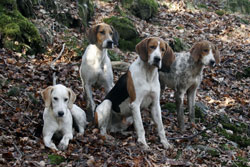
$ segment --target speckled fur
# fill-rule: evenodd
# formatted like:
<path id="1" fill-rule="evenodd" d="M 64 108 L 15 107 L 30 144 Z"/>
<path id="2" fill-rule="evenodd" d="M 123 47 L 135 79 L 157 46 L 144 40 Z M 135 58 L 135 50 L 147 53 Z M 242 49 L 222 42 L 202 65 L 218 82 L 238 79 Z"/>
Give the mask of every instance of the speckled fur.
<path id="1" fill-rule="evenodd" d="M 211 43 L 207 41 L 202 41 L 195 44 L 189 52 L 175 53 L 176 57 L 175 61 L 170 67 L 170 71 L 166 72 L 160 72 L 159 75 L 160 77 L 161 91 L 164 91 L 166 85 L 167 86 L 175 90 L 175 97 L 177 109 L 177 118 L 179 127 L 182 132 L 184 129 L 184 119 L 183 104 L 184 94 L 187 93 L 188 104 L 190 121 L 193 123 L 195 122 L 195 115 L 194 111 L 195 101 L 196 92 L 202 80 L 203 75 L 202 72 L 205 66 L 208 65 L 213 66 L 215 62 L 219 64 L 219 53 L 216 46 Z"/>

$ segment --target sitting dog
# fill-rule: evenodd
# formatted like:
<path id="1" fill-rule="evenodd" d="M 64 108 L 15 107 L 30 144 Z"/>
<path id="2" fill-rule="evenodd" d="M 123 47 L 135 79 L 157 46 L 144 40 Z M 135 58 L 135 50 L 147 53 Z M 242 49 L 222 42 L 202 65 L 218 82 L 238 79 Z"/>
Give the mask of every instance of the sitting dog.
<path id="1" fill-rule="evenodd" d="M 161 69 L 162 72 L 159 72 L 161 88 L 163 92 L 166 86 L 175 90 L 175 97 L 177 109 L 177 115 L 178 125 L 181 131 L 185 130 L 184 129 L 184 121 L 183 104 L 184 94 L 187 93 L 188 104 L 190 121 L 193 123 L 195 122 L 195 114 L 194 110 L 195 102 L 195 98 L 197 90 L 202 80 L 202 72 L 205 66 L 209 65 L 213 67 L 216 63 L 218 64 L 220 60 L 219 56 L 219 52 L 216 46 L 211 43 L 207 41 L 202 41 L 197 43 L 191 48 L 190 52 L 185 53 L 185 52 L 180 53 L 176 53 L 176 59 L 174 63 L 167 69 Z"/>
<path id="2" fill-rule="evenodd" d="M 92 97 L 92 86 L 96 84 L 104 87 L 106 94 L 110 91 L 113 86 L 113 75 L 111 63 L 107 50 L 114 47 L 114 45 L 118 45 L 119 36 L 117 32 L 113 27 L 103 23 L 93 26 L 88 32 L 88 38 L 91 44 L 87 47 L 85 52 L 82 58 L 82 62 L 80 68 L 80 75 L 82 82 L 83 88 L 85 91 L 85 95 L 87 102 L 87 106 L 88 110 L 87 115 L 87 120 L 92 122 L 94 115 L 95 103 Z"/>
<path id="3" fill-rule="evenodd" d="M 72 125 L 73 127 L 72 115 L 79 131 L 82 135 L 84 133 L 84 129 L 87 123 L 86 118 L 85 112 L 80 108 L 77 105 L 73 104 L 76 98 L 75 93 L 70 89 L 60 84 L 54 86 L 50 86 L 41 92 L 43 99 L 45 103 L 45 107 L 43 115 L 44 124 L 43 131 L 43 139 L 46 147 L 57 150 L 56 145 L 52 141 L 53 134 L 58 135 L 62 134 L 62 138 L 58 146 L 60 150 L 65 150 L 68 146 L 69 140 L 73 139 L 73 130 Z"/>
<path id="4" fill-rule="evenodd" d="M 160 86 L 158 73 L 158 69 L 164 66 L 169 66 L 175 60 L 174 55 L 172 49 L 162 39 L 155 37 L 145 39 L 136 45 L 136 51 L 139 56 L 136 61 L 131 64 L 127 73 L 120 77 L 116 84 L 107 95 L 102 103 L 96 108 L 95 117 L 95 121 L 100 129 L 101 135 L 106 135 L 106 131 L 109 130 L 117 131 L 126 129 L 128 124 L 126 121 L 131 121 L 131 118 L 137 133 L 138 142 L 143 144 L 143 148 L 147 149 L 149 148 L 146 142 L 145 137 L 145 133 L 142 121 L 141 113 L 141 109 L 151 107 L 151 113 L 154 121 L 157 126 L 158 133 L 160 137 L 161 142 L 166 149 L 171 146 L 168 141 L 165 135 L 165 132 L 162 121 L 160 103 Z"/>

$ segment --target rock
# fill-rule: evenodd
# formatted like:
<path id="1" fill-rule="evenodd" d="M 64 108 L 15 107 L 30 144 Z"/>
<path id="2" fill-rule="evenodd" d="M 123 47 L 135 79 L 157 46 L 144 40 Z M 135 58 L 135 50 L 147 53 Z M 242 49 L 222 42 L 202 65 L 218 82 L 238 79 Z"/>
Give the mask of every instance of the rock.
<path id="1" fill-rule="evenodd" d="M 133 1 L 129 0 L 122 0 L 122 5 L 129 10 L 136 16 L 144 20 L 148 20 L 154 16 L 157 13 L 158 9 L 158 3 L 154 0 L 137 0 Z"/>
<path id="2" fill-rule="evenodd" d="M 17 5 L 15 0 L 8 0 L 6 1 L 0 1 L 0 34 L 4 34 L 1 38 L 3 46 L 4 47 L 17 52 L 23 52 L 25 49 L 25 52 L 32 53 L 36 53 L 42 51 L 41 39 L 39 34 L 38 31 L 34 25 L 17 10 Z"/>
<path id="3" fill-rule="evenodd" d="M 170 47 L 175 51 L 173 52 L 178 52 L 185 51 L 187 49 L 187 45 L 183 42 L 184 41 L 179 38 L 175 37 L 174 36 L 173 41 L 172 39 L 169 43 Z"/>
<path id="4" fill-rule="evenodd" d="M 118 32 L 120 37 L 119 42 L 119 43 L 118 47 L 123 50 L 127 50 L 134 51 L 135 49 L 135 45 L 140 42 L 139 34 L 136 29 L 132 22 L 128 18 L 124 17 L 120 17 L 112 16 L 112 17 L 105 19 L 104 18 L 104 22 L 113 26 Z"/>
<path id="5" fill-rule="evenodd" d="M 111 64 L 112 64 L 112 68 L 120 71 L 126 72 L 128 69 L 130 64 L 125 62 L 119 61 L 112 61 Z"/>

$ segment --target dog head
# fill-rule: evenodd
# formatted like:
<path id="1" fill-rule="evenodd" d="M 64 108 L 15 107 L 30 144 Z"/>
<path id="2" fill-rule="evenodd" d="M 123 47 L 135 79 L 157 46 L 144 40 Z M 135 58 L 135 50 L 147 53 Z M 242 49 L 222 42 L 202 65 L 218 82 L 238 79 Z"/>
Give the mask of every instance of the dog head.
<path id="1" fill-rule="evenodd" d="M 47 87 L 46 89 L 41 92 L 43 100 L 44 100 L 46 109 L 47 108 L 51 108 L 53 112 L 56 117 L 63 117 L 68 111 L 68 109 L 72 109 L 73 105 L 74 101 L 75 103 L 76 96 L 74 92 L 70 89 L 60 84 L 56 85 Z"/>
<path id="2" fill-rule="evenodd" d="M 220 61 L 219 52 L 216 46 L 211 43 L 212 42 L 206 41 L 201 41 L 197 43 L 191 48 L 190 52 L 195 62 L 201 61 L 200 62 L 204 65 L 208 65 L 212 67 L 215 66 L 215 62 L 217 64 L 219 64 Z"/>
<path id="3" fill-rule="evenodd" d="M 118 45 L 119 37 L 119 35 L 117 31 L 111 26 L 107 24 L 103 23 L 99 24 L 98 24 L 89 29 L 87 36 L 91 44 L 96 44 L 98 47 L 103 48 L 112 48 L 115 46 L 113 45 Z"/>
<path id="4" fill-rule="evenodd" d="M 175 56 L 172 49 L 171 49 L 169 45 L 160 38 L 155 37 L 151 37 L 143 40 L 138 44 L 136 46 L 136 51 L 139 55 L 142 61 L 146 62 L 160 69 L 163 68 L 168 68 L 174 62 L 175 58 Z"/>

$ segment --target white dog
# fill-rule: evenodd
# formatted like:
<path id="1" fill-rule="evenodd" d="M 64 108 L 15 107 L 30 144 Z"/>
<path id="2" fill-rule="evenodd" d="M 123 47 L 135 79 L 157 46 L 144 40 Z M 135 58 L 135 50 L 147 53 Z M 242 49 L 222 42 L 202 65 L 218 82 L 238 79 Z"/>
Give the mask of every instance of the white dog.
<path id="1" fill-rule="evenodd" d="M 87 103 L 87 120 L 92 121 L 93 119 L 95 107 L 96 106 L 92 96 L 92 86 L 97 85 L 104 88 L 106 93 L 110 91 L 113 86 L 113 75 L 111 63 L 107 50 L 112 49 L 114 45 L 118 45 L 119 36 L 116 30 L 111 26 L 105 23 L 101 23 L 94 26 L 90 28 L 87 34 L 90 44 L 86 49 L 85 53 L 82 57 L 82 62 L 80 68 L 80 75 Z"/>
<path id="2" fill-rule="evenodd" d="M 84 134 L 84 129 L 87 123 L 86 118 L 85 112 L 80 108 L 77 105 L 73 104 L 76 98 L 75 93 L 70 89 L 60 84 L 48 87 L 42 91 L 42 97 L 45 103 L 45 107 L 43 115 L 44 124 L 43 131 L 43 139 L 46 147 L 57 150 L 56 145 L 52 142 L 52 138 L 54 134 L 61 134 L 62 138 L 58 146 L 60 150 L 65 150 L 68 146 L 69 140 L 73 139 L 73 120 L 74 120 L 79 129 L 79 133 Z M 73 119 L 72 118 L 73 115 Z"/>

